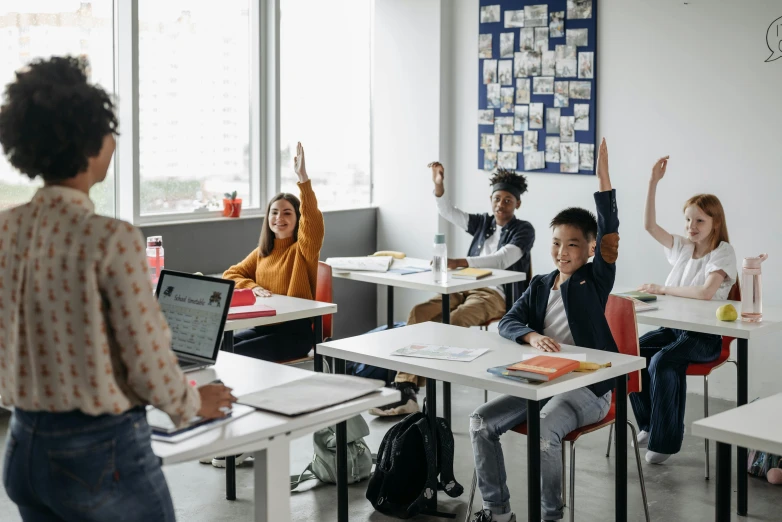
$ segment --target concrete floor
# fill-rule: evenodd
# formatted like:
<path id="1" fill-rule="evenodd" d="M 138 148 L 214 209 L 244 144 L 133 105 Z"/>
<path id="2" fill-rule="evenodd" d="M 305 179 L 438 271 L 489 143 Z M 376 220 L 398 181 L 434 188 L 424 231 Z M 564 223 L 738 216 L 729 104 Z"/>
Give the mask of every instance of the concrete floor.
<path id="1" fill-rule="evenodd" d="M 682 452 L 660 467 L 643 463 L 652 520 L 660 521 L 708 521 L 714 519 L 713 505 L 715 482 L 703 479 L 704 441 L 687 434 Z M 253 480 L 251 464 L 237 469 L 237 502 L 224 501 L 224 471 L 194 462 L 164 468 L 172 492 L 178 520 L 192 522 L 253 521 Z M 613 520 L 614 490 L 614 460 L 605 458 L 607 429 L 586 436 L 578 442 L 576 472 L 576 517 L 580 522 Z M 439 510 L 459 513 L 457 520 L 463 521 L 473 468 L 473 459 L 467 431 L 469 413 L 483 400 L 483 391 L 453 385 L 453 412 L 456 447 L 455 474 L 466 490 L 461 498 L 441 500 Z M 303 492 L 293 494 L 291 499 L 292 521 L 332 522 L 336 520 L 336 491 L 333 485 L 317 485 L 303 485 Z M 526 437 L 510 433 L 502 440 L 509 470 L 509 484 L 513 507 L 520 521 L 526 517 Z M 782 488 L 772 486 L 765 481 L 749 477 L 750 514 L 746 518 L 734 516 L 733 520 L 782 521 Z M 350 486 L 350 521 L 377 522 L 396 520 L 375 512 L 364 496 L 366 482 Z M 637 474 L 632 451 L 628 447 L 628 500 L 630 521 L 644 521 Z M 291 454 L 291 473 L 297 473 L 309 463 L 312 451 L 311 436 L 293 442 Z M 372 432 L 367 441 L 375 452 L 392 421 L 366 416 Z M 15 522 L 21 520 L 15 508 L 0 487 L 0 522 Z M 687 425 L 702 416 L 702 397 L 693 395 L 688 400 Z M 730 402 L 714 400 L 710 406 L 715 414 L 733 406 Z M 9 416 L 5 415 L 0 418 L 0 439 L 4 440 Z M 420 516 L 416 520 L 445 520 Z M 480 507 L 480 498 L 476 498 L 473 506 Z M 712 444 L 712 468 L 714 456 Z"/>

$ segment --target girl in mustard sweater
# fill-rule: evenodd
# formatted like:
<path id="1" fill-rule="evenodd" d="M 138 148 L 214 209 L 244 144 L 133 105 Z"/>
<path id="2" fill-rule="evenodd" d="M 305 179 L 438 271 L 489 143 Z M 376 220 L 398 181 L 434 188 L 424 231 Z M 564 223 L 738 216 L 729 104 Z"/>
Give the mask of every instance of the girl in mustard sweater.
<path id="1" fill-rule="evenodd" d="M 263 298 L 276 294 L 314 300 L 320 250 L 324 240 L 324 221 L 305 169 L 304 150 L 298 142 L 294 166 L 299 181 L 300 199 L 290 193 L 281 193 L 272 198 L 267 208 L 258 248 L 254 249 L 243 261 L 227 270 L 222 277 L 236 281 L 236 289 L 252 288 L 256 296 Z M 270 361 L 289 360 L 306 356 L 313 346 L 314 339 L 310 319 L 302 319 L 235 332 L 235 353 Z"/>

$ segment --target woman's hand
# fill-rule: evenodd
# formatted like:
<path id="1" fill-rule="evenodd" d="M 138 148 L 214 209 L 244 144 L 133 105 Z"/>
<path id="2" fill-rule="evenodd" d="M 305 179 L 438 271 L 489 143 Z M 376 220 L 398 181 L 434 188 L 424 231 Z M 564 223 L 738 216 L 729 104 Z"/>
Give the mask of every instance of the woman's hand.
<path id="1" fill-rule="evenodd" d="M 432 179 L 435 186 L 435 193 L 436 197 L 441 197 L 444 193 L 444 169 L 443 165 L 439 162 L 433 162 L 427 165 L 432 169 Z"/>
<path id="2" fill-rule="evenodd" d="M 665 286 L 660 285 L 656 284 L 643 284 L 636 290 L 638 291 L 658 295 L 665 295 Z"/>
<path id="3" fill-rule="evenodd" d="M 305 166 L 305 162 L 304 151 L 302 145 L 298 141 L 296 155 L 294 159 L 294 169 L 299 181 L 299 183 L 303 183 L 309 180 L 306 170 Z"/>
<path id="4" fill-rule="evenodd" d="M 254 287 L 253 290 L 254 295 L 257 297 L 267 298 L 272 296 L 273 295 L 270 291 L 259 286 L 260 287 Z"/>
<path id="5" fill-rule="evenodd" d="M 659 159 L 654 165 L 652 170 L 651 181 L 654 183 L 658 183 L 664 176 L 666 172 L 669 156 L 666 156 Z"/>
<path id="6" fill-rule="evenodd" d="M 549 337 L 540 334 L 534 331 L 527 336 L 527 341 L 532 347 L 545 352 L 560 352 L 560 345 L 554 340 Z"/>
<path id="7" fill-rule="evenodd" d="M 230 410 L 232 404 L 236 402 L 237 398 L 231 393 L 232 389 L 220 384 L 209 384 L 197 388 L 201 399 L 201 407 L 197 413 L 200 417 L 208 419 L 221 418 L 225 417 L 227 413 L 224 409 Z"/>

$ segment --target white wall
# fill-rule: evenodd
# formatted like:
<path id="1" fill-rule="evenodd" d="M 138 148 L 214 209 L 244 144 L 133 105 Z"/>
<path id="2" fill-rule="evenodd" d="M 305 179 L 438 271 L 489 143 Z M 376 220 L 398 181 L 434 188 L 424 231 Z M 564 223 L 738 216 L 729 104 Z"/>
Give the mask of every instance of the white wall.
<path id="1" fill-rule="evenodd" d="M 632 286 L 645 282 L 663 283 L 669 269 L 661 248 L 642 229 L 642 215 L 647 181 L 653 161 L 666 153 L 671 155 L 667 176 L 658 189 L 658 221 L 670 231 L 679 233 L 683 226 L 681 207 L 686 198 L 701 191 L 718 194 L 726 209 L 731 240 L 739 257 L 768 252 L 771 258 L 764 265 L 765 304 L 782 306 L 782 244 L 775 229 L 782 216 L 782 135 L 780 131 L 782 60 L 767 63 L 766 29 L 781 13 L 779 0 L 756 0 L 749 4 L 743 0 L 696 1 L 687 6 L 675 1 L 600 0 L 599 9 L 597 122 L 599 135 L 608 138 L 611 179 L 618 192 L 621 238 L 617 285 Z M 451 67 L 444 67 L 443 83 L 450 86 L 451 109 L 444 111 L 451 142 L 446 167 L 450 181 L 447 190 L 459 207 L 474 211 L 487 210 L 488 175 L 477 169 L 478 0 L 453 1 L 452 27 L 443 34 L 452 55 Z M 533 223 L 538 233 L 532 263 L 537 274 L 554 268 L 548 254 L 548 222 L 558 210 L 573 204 L 593 209 L 592 193 L 597 187 L 596 177 L 584 176 L 529 173 L 529 190 L 517 215 Z M 782 391 L 782 381 L 778 376 L 782 358 L 777 336 L 750 343 L 750 398 Z M 735 399 L 735 371 L 732 365 L 718 370 L 711 380 L 710 395 Z M 454 232 L 449 237 L 452 254 L 464 255 L 471 238 Z M 703 391 L 700 379 L 689 380 L 691 391 Z"/>
<path id="2" fill-rule="evenodd" d="M 438 228 L 438 214 L 433 203 L 431 176 L 427 173 L 426 164 L 440 157 L 441 137 L 441 75 L 441 0 L 375 0 L 373 56 L 373 136 L 373 203 L 378 206 L 378 248 L 405 251 L 407 255 L 426 258 L 431 256 L 433 238 Z M 412 305 L 432 297 L 426 293 L 395 289 L 395 320 L 405 320 Z M 386 291 L 378 291 L 378 320 L 381 325 L 386 321 Z"/>

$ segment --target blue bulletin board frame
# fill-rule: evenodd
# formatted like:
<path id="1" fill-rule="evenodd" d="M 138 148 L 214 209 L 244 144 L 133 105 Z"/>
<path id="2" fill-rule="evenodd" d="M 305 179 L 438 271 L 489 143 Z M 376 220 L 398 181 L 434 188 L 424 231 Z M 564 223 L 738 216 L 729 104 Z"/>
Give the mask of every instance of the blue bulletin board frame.
<path id="1" fill-rule="evenodd" d="M 588 29 L 587 46 L 577 46 L 576 64 L 580 63 L 578 54 L 585 52 L 593 52 L 592 79 L 584 79 L 576 77 L 555 77 L 555 81 L 582 81 L 591 83 L 590 100 L 569 98 L 568 107 L 560 107 L 560 116 L 574 116 L 574 103 L 589 104 L 588 130 L 574 130 L 574 142 L 594 145 L 592 170 L 583 169 L 579 158 L 579 172 L 560 172 L 560 163 L 545 161 L 545 169 L 527 170 L 524 164 L 524 153 L 517 152 L 517 170 L 532 173 L 545 173 L 594 175 L 597 156 L 597 145 L 596 110 L 598 67 L 597 36 L 597 0 L 591 0 L 591 19 L 571 19 L 567 17 L 568 0 L 481 0 L 479 9 L 489 6 L 500 6 L 500 22 L 481 23 L 481 15 L 479 11 L 479 35 L 492 34 L 492 60 L 510 59 L 500 57 L 500 33 L 514 32 L 514 53 L 520 52 L 520 27 L 505 28 L 505 11 L 524 10 L 525 6 L 548 5 L 547 17 L 550 24 L 552 12 L 565 11 L 564 29 Z M 546 133 L 546 110 L 554 107 L 554 94 L 533 94 L 532 77 L 525 77 L 530 79 L 530 103 L 543 103 L 543 129 L 531 129 L 538 132 L 538 151 L 546 151 L 546 137 L 559 135 Z M 501 112 L 500 108 L 489 109 L 487 98 L 487 86 L 484 82 L 483 74 L 485 58 L 478 58 L 478 110 L 494 110 L 494 118 L 514 115 L 514 113 Z M 478 123 L 478 168 L 489 172 L 494 169 L 485 169 L 484 157 L 485 151 L 481 146 L 482 134 L 495 134 L 494 126 Z M 548 50 L 554 51 L 556 45 L 566 45 L 566 36 L 553 38 L 549 35 Z M 514 54 L 513 85 L 515 107 L 516 95 L 515 56 Z M 523 136 L 524 132 L 514 130 L 513 135 Z M 500 142 L 498 151 L 504 150 Z M 501 87 L 512 87 L 507 84 Z M 580 4 L 582 0 L 574 0 Z M 502 135 L 498 141 L 502 142 Z"/>

